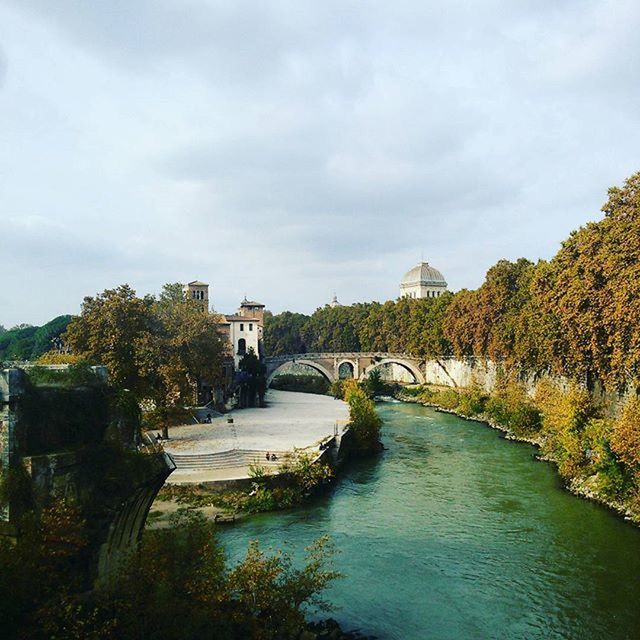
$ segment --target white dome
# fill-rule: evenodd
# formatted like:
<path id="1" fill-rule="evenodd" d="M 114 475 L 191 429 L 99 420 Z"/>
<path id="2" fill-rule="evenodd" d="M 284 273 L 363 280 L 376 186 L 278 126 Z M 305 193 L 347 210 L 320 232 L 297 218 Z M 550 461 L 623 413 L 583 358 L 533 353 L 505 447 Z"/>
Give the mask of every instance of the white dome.
<path id="1" fill-rule="evenodd" d="M 436 269 L 425 262 L 421 262 L 406 273 L 401 281 L 401 286 L 425 286 L 446 287 L 447 284 L 441 272 Z"/>

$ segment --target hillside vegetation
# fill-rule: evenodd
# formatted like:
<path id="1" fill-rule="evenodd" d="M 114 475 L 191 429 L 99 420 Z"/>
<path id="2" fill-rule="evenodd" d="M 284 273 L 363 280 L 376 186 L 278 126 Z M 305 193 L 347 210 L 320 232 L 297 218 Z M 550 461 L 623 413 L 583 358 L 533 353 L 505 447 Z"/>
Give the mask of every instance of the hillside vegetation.
<path id="1" fill-rule="evenodd" d="M 9 330 L 0 329 L 0 361 L 19 361 L 34 360 L 53 348 L 53 341 L 64 332 L 72 319 L 72 315 L 63 315 L 55 318 L 42 326 L 20 325 Z"/>

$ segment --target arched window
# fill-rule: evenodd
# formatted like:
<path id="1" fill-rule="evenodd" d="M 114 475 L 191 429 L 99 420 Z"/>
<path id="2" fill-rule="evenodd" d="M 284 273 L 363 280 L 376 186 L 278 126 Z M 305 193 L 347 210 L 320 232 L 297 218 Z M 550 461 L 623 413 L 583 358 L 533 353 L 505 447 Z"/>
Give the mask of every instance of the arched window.
<path id="1" fill-rule="evenodd" d="M 238 352 L 237 350 L 238 355 L 244 355 L 246 352 L 246 341 L 243 337 L 238 340 Z"/>

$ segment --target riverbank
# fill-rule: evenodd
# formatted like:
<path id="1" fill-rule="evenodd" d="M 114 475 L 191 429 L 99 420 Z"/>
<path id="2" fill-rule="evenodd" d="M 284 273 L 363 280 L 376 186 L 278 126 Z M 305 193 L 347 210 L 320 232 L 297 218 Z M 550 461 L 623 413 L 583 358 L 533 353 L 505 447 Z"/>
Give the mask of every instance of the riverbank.
<path id="1" fill-rule="evenodd" d="M 462 419 L 480 423 L 502 433 L 505 439 L 528 443 L 537 449 L 536 459 L 553 465 L 558 469 L 559 461 L 550 455 L 544 455 L 542 451 L 544 444 L 544 437 L 538 436 L 518 434 L 504 425 L 483 414 L 470 415 L 455 409 L 443 407 L 435 403 L 422 400 L 418 397 L 408 396 L 401 390 L 393 396 L 398 401 L 407 403 L 416 404 L 434 409 L 439 412 L 454 415 Z M 569 492 L 578 497 L 589 500 L 605 507 L 634 526 L 640 527 L 640 514 L 621 501 L 612 498 L 603 494 L 598 490 L 594 476 L 590 476 L 586 478 L 573 478 L 568 480 L 561 478 L 563 487 Z"/>
<path id="2" fill-rule="evenodd" d="M 200 511 L 206 518 L 221 524 L 233 522 L 247 514 L 294 506 L 316 490 L 329 482 L 339 459 L 344 437 L 343 431 L 349 415 L 347 403 L 329 397 L 292 392 L 270 390 L 266 396 L 267 406 L 263 408 L 242 409 L 204 424 L 179 426 L 171 430 L 171 439 L 164 442 L 164 449 L 173 456 L 177 468 L 157 496 L 150 513 L 148 527 L 152 529 L 169 526 L 173 515 L 180 509 Z"/>
<path id="3" fill-rule="evenodd" d="M 233 562 L 243 558 L 248 540 L 259 539 L 266 549 L 287 549 L 295 558 L 320 535 L 328 534 L 339 551 L 336 567 L 345 575 L 329 589 L 325 598 L 338 608 L 331 614 L 345 630 L 357 629 L 385 640 L 467 640 L 471 638 L 528 638 L 534 640 L 558 637 L 586 640 L 627 640 L 633 637 L 640 621 L 637 599 L 637 576 L 640 569 L 640 530 L 589 501 L 579 500 L 560 487 L 554 468 L 534 461 L 530 446 L 505 441 L 499 432 L 417 404 L 387 403 L 376 406 L 384 422 L 383 434 L 385 450 L 381 456 L 352 460 L 329 493 L 293 509 L 256 515 L 228 527 L 219 527 L 219 538 Z"/>
<path id="4" fill-rule="evenodd" d="M 168 480 L 168 484 L 198 484 L 251 478 L 251 466 L 263 466 L 275 471 L 286 452 L 301 450 L 317 454 L 320 444 L 333 437 L 337 425 L 341 427 L 346 424 L 349 414 L 346 403 L 326 396 L 275 390 L 269 390 L 266 395 L 266 407 L 241 409 L 212 419 L 210 423 L 177 426 L 171 430 L 170 439 L 163 443 L 165 451 L 175 457 L 177 468 Z M 277 461 L 267 460 L 267 453 L 277 453 Z"/>

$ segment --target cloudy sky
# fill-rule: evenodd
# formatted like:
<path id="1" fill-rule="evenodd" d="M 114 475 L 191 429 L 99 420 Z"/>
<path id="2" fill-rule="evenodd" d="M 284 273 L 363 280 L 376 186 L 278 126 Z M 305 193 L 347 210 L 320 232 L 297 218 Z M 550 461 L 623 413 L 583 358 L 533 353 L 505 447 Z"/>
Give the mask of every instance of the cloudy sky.
<path id="1" fill-rule="evenodd" d="M 640 4 L 636 1 L 507 0 L 267 2 L 184 0 L 0 0 L 0 324 L 41 323 L 60 313 L 77 313 L 82 297 L 127 281 L 140 293 L 157 292 L 163 283 L 201 279 L 210 283 L 212 301 L 217 310 L 231 312 L 245 293 L 276 311 L 287 309 L 309 312 L 337 293 L 342 302 L 395 298 L 400 276 L 422 257 L 443 271 L 452 289 L 479 286 L 488 267 L 501 258 L 549 258 L 572 229 L 599 217 L 606 190 L 640 168 Z"/>

